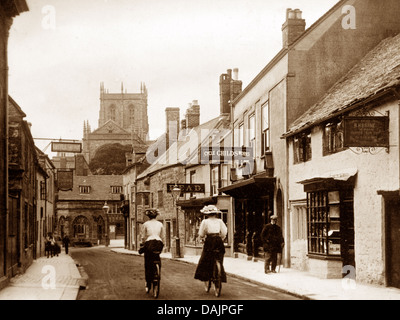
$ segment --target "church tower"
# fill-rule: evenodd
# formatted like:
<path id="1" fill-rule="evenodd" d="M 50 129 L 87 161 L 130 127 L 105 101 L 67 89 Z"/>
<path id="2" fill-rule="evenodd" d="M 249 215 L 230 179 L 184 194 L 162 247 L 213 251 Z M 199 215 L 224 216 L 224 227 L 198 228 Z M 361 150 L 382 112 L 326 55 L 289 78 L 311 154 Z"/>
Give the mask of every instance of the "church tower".
<path id="1" fill-rule="evenodd" d="M 148 97 L 146 85 L 141 83 L 140 93 L 128 93 L 126 88 L 124 92 L 124 86 L 121 82 L 121 93 L 109 93 L 108 89 L 105 89 L 103 81 L 100 85 L 100 104 L 99 121 L 98 126 L 101 127 L 107 122 L 111 120 L 124 129 L 135 134 L 144 141 L 147 141 L 149 131 L 148 116 L 148 106 L 147 97 Z"/>

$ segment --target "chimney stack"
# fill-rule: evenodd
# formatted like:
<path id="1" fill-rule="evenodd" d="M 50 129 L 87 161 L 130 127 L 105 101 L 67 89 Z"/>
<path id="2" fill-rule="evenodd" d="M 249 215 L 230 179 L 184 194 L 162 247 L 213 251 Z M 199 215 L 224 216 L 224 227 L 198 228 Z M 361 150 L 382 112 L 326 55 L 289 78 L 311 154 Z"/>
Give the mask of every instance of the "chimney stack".
<path id="1" fill-rule="evenodd" d="M 288 8 L 286 12 L 286 20 L 282 27 L 283 47 L 286 48 L 289 46 L 298 38 L 305 32 L 306 23 L 304 19 L 302 19 L 302 11 L 298 9 L 291 10 L 293 9 Z"/>
<path id="2" fill-rule="evenodd" d="M 230 103 L 241 93 L 242 89 L 242 81 L 238 80 L 238 68 L 234 68 L 232 76 L 232 70 L 228 69 L 226 74 L 222 74 L 220 77 L 220 114 L 230 114 L 231 110 L 230 109 Z"/>
<path id="3" fill-rule="evenodd" d="M 172 143 L 176 141 L 177 141 L 179 133 L 180 117 L 180 108 L 169 107 L 165 109 L 166 117 L 166 140 L 167 146 L 166 144 L 167 150 L 170 146 L 170 142 Z"/>
<path id="4" fill-rule="evenodd" d="M 187 109 L 185 117 L 186 123 L 186 128 L 190 129 L 196 127 L 200 125 L 200 105 L 198 104 L 198 100 L 193 100 L 193 101 L 190 105 L 189 103 L 189 108 Z"/>

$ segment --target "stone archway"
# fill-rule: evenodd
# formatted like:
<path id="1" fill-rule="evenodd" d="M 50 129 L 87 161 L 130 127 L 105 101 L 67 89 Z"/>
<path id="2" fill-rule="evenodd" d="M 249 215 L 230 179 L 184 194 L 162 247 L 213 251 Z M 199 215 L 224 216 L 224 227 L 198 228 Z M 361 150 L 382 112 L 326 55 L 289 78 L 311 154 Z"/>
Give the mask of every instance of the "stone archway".
<path id="1" fill-rule="evenodd" d="M 83 216 L 78 216 L 73 220 L 72 227 L 72 236 L 79 241 L 82 240 L 88 240 L 90 239 L 91 229 L 90 223 L 87 217 Z"/>

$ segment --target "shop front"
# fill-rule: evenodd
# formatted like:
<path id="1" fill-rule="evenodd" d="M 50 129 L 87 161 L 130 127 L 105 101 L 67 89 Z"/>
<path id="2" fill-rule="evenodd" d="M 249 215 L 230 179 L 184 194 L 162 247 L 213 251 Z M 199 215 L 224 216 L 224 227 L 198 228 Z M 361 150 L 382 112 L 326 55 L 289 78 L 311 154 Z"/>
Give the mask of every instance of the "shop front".
<path id="1" fill-rule="evenodd" d="M 205 216 L 200 211 L 203 207 L 211 204 L 217 206 L 222 213 L 218 218 L 221 218 L 228 227 L 228 235 L 225 241 L 226 251 L 226 255 L 229 256 L 231 242 L 231 234 L 229 226 L 230 224 L 229 218 L 230 206 L 230 197 L 221 195 L 222 196 L 217 196 L 191 199 L 178 201 L 177 204 L 184 211 L 185 223 L 185 237 L 184 248 L 185 254 L 192 255 L 200 255 L 202 251 L 203 245 L 202 239 L 200 239 L 199 234 L 200 225 Z"/>
<path id="2" fill-rule="evenodd" d="M 354 189 L 357 170 L 344 172 L 336 177 L 321 176 L 301 181 L 304 187 L 304 191 L 307 195 L 306 210 L 307 208 L 307 231 L 308 263 L 310 273 L 314 274 L 322 278 L 339 278 L 347 274 L 349 270 L 354 273 L 356 269 L 355 262 L 355 239 L 354 216 Z"/>
<path id="3" fill-rule="evenodd" d="M 262 244 L 260 236 L 263 226 L 269 222 L 269 216 L 274 213 L 274 198 L 275 178 L 269 177 L 265 174 L 260 174 L 233 184 L 219 190 L 233 198 L 234 218 L 234 230 L 233 243 L 235 256 L 241 253 L 246 255 L 249 260 L 262 256 Z M 282 216 L 278 214 L 279 218 L 281 223 Z"/>

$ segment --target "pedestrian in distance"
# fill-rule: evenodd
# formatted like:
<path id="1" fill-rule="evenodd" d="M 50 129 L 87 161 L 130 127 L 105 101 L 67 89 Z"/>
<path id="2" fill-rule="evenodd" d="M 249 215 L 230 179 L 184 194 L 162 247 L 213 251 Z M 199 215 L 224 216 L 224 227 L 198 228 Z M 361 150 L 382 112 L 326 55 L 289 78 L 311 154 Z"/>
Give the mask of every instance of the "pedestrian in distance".
<path id="1" fill-rule="evenodd" d="M 196 269 L 194 278 L 201 281 L 205 282 L 205 288 L 208 292 L 208 281 L 211 279 L 213 271 L 213 256 L 217 249 L 217 258 L 221 263 L 221 281 L 226 283 L 226 274 L 223 265 L 223 259 L 225 252 L 225 248 L 223 240 L 227 237 L 227 228 L 225 224 L 221 219 L 217 218 L 217 214 L 222 213 L 215 205 L 209 205 L 200 210 L 206 217 L 200 224 L 199 232 L 199 236 L 201 239 L 205 239 L 203 249 L 198 265 Z"/>
<path id="2" fill-rule="evenodd" d="M 69 246 L 70 240 L 68 236 L 69 235 L 65 235 L 62 241 L 63 241 L 63 244 L 65 249 L 65 253 L 68 254 L 69 250 Z"/>
<path id="3" fill-rule="evenodd" d="M 147 209 L 145 213 L 150 219 L 143 224 L 142 229 L 141 240 L 142 238 L 141 247 L 139 251 L 140 254 L 144 253 L 145 266 L 146 292 L 147 294 L 150 290 L 154 278 L 155 270 L 154 260 L 159 259 L 159 254 L 162 250 L 164 245 L 162 240 L 164 231 L 164 228 L 162 222 L 155 220 L 159 214 L 159 209 Z M 161 267 L 161 261 L 160 263 L 160 269 Z"/>
<path id="4" fill-rule="evenodd" d="M 51 232 L 49 232 L 46 238 L 45 250 L 47 254 L 47 258 L 52 257 L 55 255 L 56 246 L 56 242 L 54 237 Z"/>
<path id="5" fill-rule="evenodd" d="M 269 272 L 276 273 L 276 268 L 277 264 L 278 254 L 281 254 L 284 246 L 284 240 L 281 228 L 277 225 L 277 221 L 278 217 L 275 215 L 271 215 L 269 224 L 265 225 L 261 233 L 261 239 L 262 239 L 265 256 L 265 263 L 264 270 L 266 274 L 271 273 Z"/>

